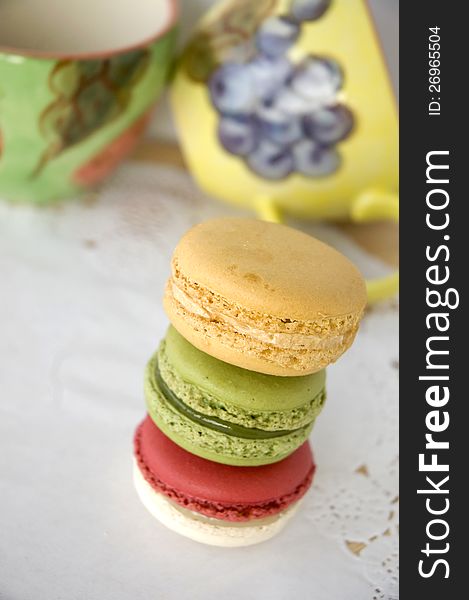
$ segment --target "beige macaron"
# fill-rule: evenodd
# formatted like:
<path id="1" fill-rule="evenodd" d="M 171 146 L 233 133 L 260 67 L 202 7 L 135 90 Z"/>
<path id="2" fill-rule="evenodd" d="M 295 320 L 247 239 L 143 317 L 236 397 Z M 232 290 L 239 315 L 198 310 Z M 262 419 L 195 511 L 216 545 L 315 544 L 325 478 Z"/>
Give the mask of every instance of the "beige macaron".
<path id="1" fill-rule="evenodd" d="M 248 218 L 219 218 L 199 224 L 185 234 L 174 251 L 171 276 L 168 281 L 164 301 L 165 309 L 174 327 L 195 347 L 223 361 L 257 372 L 281 376 L 305 375 L 319 370 L 338 359 L 352 344 L 366 303 L 366 290 L 364 280 L 357 269 L 346 257 L 327 245 L 306 234 L 286 226 Z"/>

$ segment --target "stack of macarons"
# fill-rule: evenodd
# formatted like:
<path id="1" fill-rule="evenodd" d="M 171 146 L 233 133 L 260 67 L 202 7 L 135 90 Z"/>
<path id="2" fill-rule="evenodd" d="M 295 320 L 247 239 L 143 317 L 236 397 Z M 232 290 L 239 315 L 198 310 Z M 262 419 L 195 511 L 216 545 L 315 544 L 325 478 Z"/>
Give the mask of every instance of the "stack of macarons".
<path id="1" fill-rule="evenodd" d="M 339 358 L 353 341 L 367 300 L 363 278 L 351 262 L 334 249 L 305 234 L 285 226 L 251 219 L 223 218 L 201 223 L 185 234 L 175 250 L 163 305 L 172 324 L 145 371 L 145 394 L 148 414 L 134 436 L 135 484 L 142 502 L 156 518 L 171 529 L 198 541 L 219 546 L 239 546 L 257 543 L 275 535 L 292 515 L 311 484 L 316 469 L 308 438 L 325 400 L 325 367 Z"/>

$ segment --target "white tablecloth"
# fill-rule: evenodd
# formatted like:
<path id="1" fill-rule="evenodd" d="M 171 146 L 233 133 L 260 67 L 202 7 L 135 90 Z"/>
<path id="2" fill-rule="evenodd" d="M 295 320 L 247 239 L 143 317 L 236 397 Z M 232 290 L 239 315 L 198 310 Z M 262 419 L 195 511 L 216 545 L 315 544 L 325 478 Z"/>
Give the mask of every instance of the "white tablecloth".
<path id="1" fill-rule="evenodd" d="M 354 347 L 328 371 L 328 400 L 311 436 L 318 465 L 316 481 L 296 519 L 280 536 L 262 545 L 243 549 L 206 548 L 166 530 L 148 514 L 136 497 L 131 481 L 132 431 L 144 414 L 142 379 L 144 365 L 168 326 L 160 303 L 171 252 L 181 234 L 193 223 L 226 210 L 200 195 L 186 174 L 171 168 L 128 163 L 94 201 L 71 202 L 48 209 L 0 204 L 0 600 L 161 600 L 270 599 L 328 600 L 397 599 L 397 310 L 394 302 L 373 309 L 366 317 Z M 383 271 L 381 266 L 329 226 L 309 228 L 350 255 L 367 274 Z"/>

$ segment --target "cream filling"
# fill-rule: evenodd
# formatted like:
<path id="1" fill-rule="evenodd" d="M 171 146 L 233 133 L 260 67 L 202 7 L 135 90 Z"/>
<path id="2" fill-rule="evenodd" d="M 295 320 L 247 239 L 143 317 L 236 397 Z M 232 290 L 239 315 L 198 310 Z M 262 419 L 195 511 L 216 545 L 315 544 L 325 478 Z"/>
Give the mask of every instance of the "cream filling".
<path id="1" fill-rule="evenodd" d="M 187 312 L 205 319 L 221 321 L 231 326 L 236 332 L 247 336 L 259 342 L 268 344 L 281 349 L 292 349 L 299 350 L 307 348 L 311 348 L 323 350 L 332 350 L 343 344 L 344 340 L 344 335 L 340 335 L 321 337 L 315 334 L 304 334 L 281 332 L 270 333 L 240 322 L 236 319 L 222 312 L 200 306 L 183 290 L 177 286 L 173 279 L 171 281 L 171 290 L 173 297 Z"/>
<path id="2" fill-rule="evenodd" d="M 245 522 L 230 522 L 205 516 L 181 507 L 163 495 L 155 491 L 144 478 L 138 466 L 134 460 L 134 484 L 141 501 L 150 513 L 164 525 L 170 529 L 197 542 L 218 546 L 231 547 L 245 546 L 259 543 L 269 539 L 279 532 L 297 511 L 302 499 L 291 505 L 285 510 L 278 514 Z"/>

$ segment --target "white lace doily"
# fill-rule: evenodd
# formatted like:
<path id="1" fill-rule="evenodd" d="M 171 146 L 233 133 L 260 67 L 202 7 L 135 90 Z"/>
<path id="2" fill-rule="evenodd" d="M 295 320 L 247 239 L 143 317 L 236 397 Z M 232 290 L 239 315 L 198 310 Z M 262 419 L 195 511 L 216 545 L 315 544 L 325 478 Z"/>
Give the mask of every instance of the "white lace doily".
<path id="1" fill-rule="evenodd" d="M 319 470 L 313 486 L 296 518 L 280 536 L 257 547 L 229 550 L 201 546 L 163 529 L 141 506 L 132 487 L 132 431 L 144 414 L 142 386 L 143 367 L 168 325 L 160 304 L 171 253 L 181 234 L 194 222 L 229 210 L 202 197 L 185 173 L 168 167 L 128 163 L 96 198 L 45 209 L 0 203 L 0 347 L 1 369 L 0 423 L 0 596 L 1 600 L 118 599 L 268 600 L 368 600 L 397 598 L 397 529 L 398 525 L 397 428 L 397 307 L 393 301 L 368 312 L 354 347 L 328 371 L 328 400 L 311 436 Z M 347 252 L 368 275 L 382 271 L 382 265 L 364 253 L 330 225 L 307 228 Z"/>

